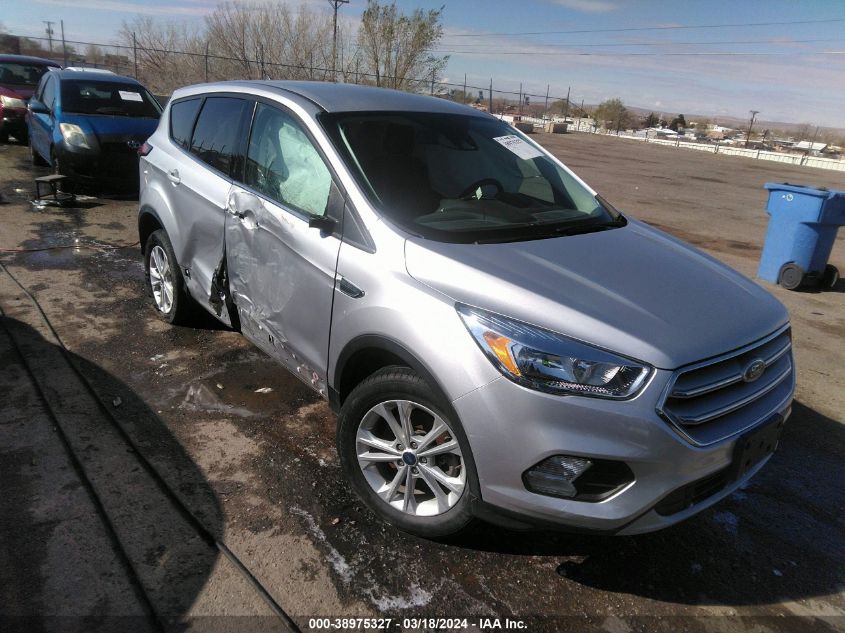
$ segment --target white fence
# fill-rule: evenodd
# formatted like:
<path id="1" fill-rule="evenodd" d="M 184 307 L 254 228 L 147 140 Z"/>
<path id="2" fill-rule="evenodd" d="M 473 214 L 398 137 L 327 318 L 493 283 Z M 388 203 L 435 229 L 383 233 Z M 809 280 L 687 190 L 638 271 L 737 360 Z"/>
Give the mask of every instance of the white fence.
<path id="1" fill-rule="evenodd" d="M 788 154 L 754 149 L 748 149 L 716 143 L 701 143 L 685 142 L 678 140 L 659 139 L 623 134 L 609 134 L 609 135 L 655 144 L 732 156 L 738 156 L 802 166 L 845 172 L 845 160 Z M 588 124 L 576 122 L 568 129 L 579 132 L 601 133 Z"/>

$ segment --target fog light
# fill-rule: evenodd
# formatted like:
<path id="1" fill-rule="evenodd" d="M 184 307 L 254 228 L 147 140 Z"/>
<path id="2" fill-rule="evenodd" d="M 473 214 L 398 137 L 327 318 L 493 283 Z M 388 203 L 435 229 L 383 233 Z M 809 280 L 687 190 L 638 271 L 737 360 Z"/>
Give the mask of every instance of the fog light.
<path id="1" fill-rule="evenodd" d="M 567 498 L 573 498 L 579 493 L 574 484 L 575 480 L 592 466 L 592 462 L 587 459 L 573 456 L 555 455 L 544 460 L 525 472 L 523 476 L 523 480 L 526 487 L 533 492 L 546 495 Z"/>

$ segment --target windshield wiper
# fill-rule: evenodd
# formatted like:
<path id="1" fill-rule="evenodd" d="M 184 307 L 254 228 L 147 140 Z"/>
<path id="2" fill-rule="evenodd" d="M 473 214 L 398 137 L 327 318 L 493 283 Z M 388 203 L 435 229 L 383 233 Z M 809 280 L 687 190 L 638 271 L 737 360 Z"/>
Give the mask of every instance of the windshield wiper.
<path id="1" fill-rule="evenodd" d="M 624 226 L 628 223 L 622 215 L 618 220 L 614 220 L 606 222 L 589 224 L 579 224 L 568 226 L 561 226 L 533 233 L 529 232 L 523 232 L 513 235 L 487 238 L 473 241 L 477 244 L 505 243 L 512 242 L 525 241 L 583 234 L 602 231 Z M 525 225 L 519 228 L 541 228 L 537 225 L 533 224 L 531 225 Z"/>

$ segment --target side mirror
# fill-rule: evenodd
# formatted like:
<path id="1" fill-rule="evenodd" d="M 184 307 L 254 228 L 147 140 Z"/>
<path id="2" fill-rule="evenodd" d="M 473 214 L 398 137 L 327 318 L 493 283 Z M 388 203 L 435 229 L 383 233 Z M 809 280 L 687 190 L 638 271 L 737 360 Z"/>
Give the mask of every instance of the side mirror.
<path id="1" fill-rule="evenodd" d="M 31 113 L 44 114 L 49 114 L 50 112 L 46 105 L 43 103 L 34 99 L 30 99 L 28 105 Z"/>
<path id="2" fill-rule="evenodd" d="M 333 232 L 337 223 L 335 219 L 325 215 L 323 216 L 311 216 L 309 219 L 309 227 L 318 229 L 322 232 L 331 233 Z"/>

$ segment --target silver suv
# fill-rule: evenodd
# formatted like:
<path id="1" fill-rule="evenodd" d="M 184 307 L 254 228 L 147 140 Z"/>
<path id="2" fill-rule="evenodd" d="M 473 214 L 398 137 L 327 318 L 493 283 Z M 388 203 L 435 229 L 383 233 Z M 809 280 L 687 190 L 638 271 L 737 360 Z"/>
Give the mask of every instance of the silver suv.
<path id="1" fill-rule="evenodd" d="M 455 533 L 477 516 L 515 527 L 551 525 L 628 535 L 662 528 L 697 513 L 745 483 L 771 456 L 791 407 L 794 376 L 788 313 L 770 294 L 730 268 L 674 238 L 620 213 L 538 144 L 495 117 L 446 100 L 360 86 L 309 82 L 242 81 L 192 86 L 174 92 L 156 132 L 142 148 L 139 228 L 150 294 L 160 315 L 171 323 L 186 322 L 197 305 L 234 328 L 312 387 L 338 412 L 337 447 L 345 476 L 372 511 L 403 529 L 431 538 Z"/>

